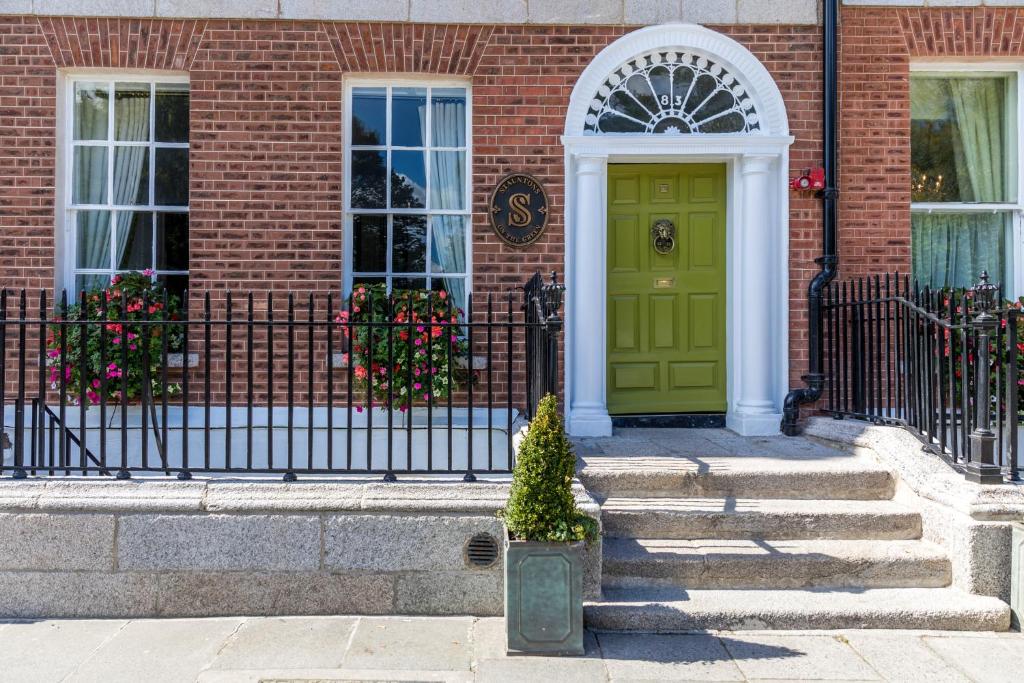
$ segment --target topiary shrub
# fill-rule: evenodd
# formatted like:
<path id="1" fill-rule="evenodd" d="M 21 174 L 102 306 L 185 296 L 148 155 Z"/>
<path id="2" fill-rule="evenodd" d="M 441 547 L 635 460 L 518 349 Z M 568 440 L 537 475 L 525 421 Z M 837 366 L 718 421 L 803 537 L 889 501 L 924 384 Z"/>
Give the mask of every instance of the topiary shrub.
<path id="1" fill-rule="evenodd" d="M 572 542 L 595 539 L 599 533 L 596 521 L 586 515 L 577 507 L 572 489 L 576 461 L 571 444 L 564 431 L 555 396 L 548 394 L 540 401 L 538 409 L 521 444 L 514 470 L 510 495 L 507 505 L 499 514 L 506 524 L 510 538 L 521 541 Z"/>

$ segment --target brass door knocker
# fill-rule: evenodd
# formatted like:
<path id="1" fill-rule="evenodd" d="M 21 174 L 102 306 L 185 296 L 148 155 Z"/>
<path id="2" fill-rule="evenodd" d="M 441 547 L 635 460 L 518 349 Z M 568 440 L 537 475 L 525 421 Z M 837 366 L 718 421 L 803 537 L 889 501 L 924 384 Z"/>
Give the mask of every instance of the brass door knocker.
<path id="1" fill-rule="evenodd" d="M 655 221 L 651 229 L 651 234 L 654 250 L 659 254 L 664 255 L 671 254 L 675 247 L 675 240 L 676 228 L 672 221 L 668 219 L 660 219 Z"/>

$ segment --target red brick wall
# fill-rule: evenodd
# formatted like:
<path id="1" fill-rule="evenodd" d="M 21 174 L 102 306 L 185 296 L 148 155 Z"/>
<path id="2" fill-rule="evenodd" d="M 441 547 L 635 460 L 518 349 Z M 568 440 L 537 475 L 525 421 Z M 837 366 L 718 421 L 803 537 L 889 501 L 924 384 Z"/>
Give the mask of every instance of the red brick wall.
<path id="1" fill-rule="evenodd" d="M 468 76 L 473 85 L 473 266 L 476 292 L 500 291 L 520 283 L 535 269 L 563 271 L 564 222 L 563 150 L 559 142 L 572 85 L 597 52 L 628 30 L 622 27 L 512 26 L 464 26 L 224 20 L 180 21 L 0 17 L 0 43 L 5 58 L 0 66 L 4 168 L 0 169 L 1 254 L 9 264 L 1 282 L 9 287 L 44 287 L 53 282 L 55 80 L 56 68 L 96 66 L 187 70 L 191 77 L 191 277 L 194 288 L 221 297 L 225 288 L 304 292 L 337 289 L 341 278 L 342 78 L 346 72 L 410 72 Z M 771 71 L 783 93 L 796 142 L 791 150 L 793 171 L 820 164 L 820 32 L 816 26 L 715 26 L 748 47 Z M 531 172 L 545 184 L 553 210 L 545 236 L 522 252 L 504 245 L 490 230 L 484 205 L 496 180 L 511 170 Z M 792 378 L 795 383 L 805 366 L 805 289 L 820 250 L 820 204 L 809 195 L 791 195 L 790 273 Z"/>
<path id="2" fill-rule="evenodd" d="M 910 271 L 910 148 L 909 73 L 911 60 L 919 58 L 941 58 L 956 59 L 1019 57 L 1024 53 L 1024 8 L 963 7 L 944 9 L 859 7 L 843 6 L 842 21 L 840 151 L 840 272 L 845 278 L 895 270 Z"/>

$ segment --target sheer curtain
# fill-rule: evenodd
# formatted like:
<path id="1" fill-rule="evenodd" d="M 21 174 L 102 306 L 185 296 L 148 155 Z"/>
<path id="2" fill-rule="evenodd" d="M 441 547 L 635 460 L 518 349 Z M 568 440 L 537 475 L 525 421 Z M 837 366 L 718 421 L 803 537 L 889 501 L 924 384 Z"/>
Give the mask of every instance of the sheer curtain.
<path id="1" fill-rule="evenodd" d="M 136 204 L 148 158 L 148 146 L 121 146 L 115 156 L 113 182 L 113 203 L 118 206 Z M 117 97 L 114 114 L 115 140 L 149 141 L 149 92 L 148 88 L 143 92 Z M 114 264 L 115 268 L 121 266 L 129 240 L 126 235 L 119 231 Z M 119 224 L 126 226 L 131 225 L 130 214 L 122 214 L 118 220 Z M 146 196 L 144 203 L 149 204 L 148 186 L 145 190 Z"/>
<path id="2" fill-rule="evenodd" d="M 448 210 L 461 210 L 465 208 L 465 151 L 431 151 L 431 205 L 433 209 Z M 432 219 L 432 260 L 443 273 L 466 274 L 466 220 L 464 216 L 450 215 L 434 215 Z M 463 147 L 465 143 L 466 102 L 464 96 L 447 97 L 434 92 L 431 101 L 432 147 Z M 443 279 L 446 290 L 460 306 L 465 306 L 466 286 L 464 277 L 448 277 Z"/>
<path id="3" fill-rule="evenodd" d="M 107 161 L 108 149 L 104 146 L 76 146 L 74 152 L 73 203 L 106 204 Z M 78 266 L 91 268 L 108 268 L 110 261 L 110 214 L 106 211 L 81 211 L 76 214 L 76 238 L 78 242 Z M 76 93 L 74 136 L 76 140 L 107 140 L 108 114 L 109 98 L 104 104 L 98 92 L 84 88 Z M 92 278 L 88 278 L 88 287 L 93 286 Z"/>
<path id="4" fill-rule="evenodd" d="M 145 176 L 148 146 L 119 146 L 113 160 L 113 198 L 106 197 L 107 167 L 110 162 L 108 148 L 104 146 L 77 146 L 74 173 L 74 203 L 104 204 L 108 202 L 116 206 L 135 204 Z M 111 230 L 115 228 L 109 211 L 79 211 L 76 218 L 79 261 L 79 267 L 110 269 Z M 149 93 L 148 89 L 135 96 L 118 96 L 114 112 L 114 140 L 129 141 L 149 141 Z M 75 137 L 81 140 L 106 140 L 108 123 L 106 107 L 76 106 Z M 128 239 L 119 239 L 114 257 L 114 268 L 121 262 L 128 243 Z M 99 285 L 102 278 L 85 278 L 91 286 Z"/>
<path id="5" fill-rule="evenodd" d="M 923 110 L 951 110 L 955 170 L 962 202 L 1006 202 L 1005 111 L 1005 80 L 998 78 L 947 78 L 940 81 L 933 87 L 918 90 L 918 95 L 926 99 L 918 104 Z M 937 212 L 913 214 L 912 264 L 915 278 L 932 286 L 965 287 L 975 283 L 981 271 L 987 269 L 995 280 L 1001 280 L 1006 274 L 1003 244 L 1006 227 L 1006 214 L 1000 213 Z"/>
<path id="6" fill-rule="evenodd" d="M 912 269 L 915 276 L 921 283 L 937 287 L 969 287 L 976 283 L 980 272 L 988 269 L 994 281 L 1002 280 L 1006 271 L 1003 244 L 1005 234 L 1006 214 L 944 213 L 930 214 L 915 214 L 913 218 Z"/>

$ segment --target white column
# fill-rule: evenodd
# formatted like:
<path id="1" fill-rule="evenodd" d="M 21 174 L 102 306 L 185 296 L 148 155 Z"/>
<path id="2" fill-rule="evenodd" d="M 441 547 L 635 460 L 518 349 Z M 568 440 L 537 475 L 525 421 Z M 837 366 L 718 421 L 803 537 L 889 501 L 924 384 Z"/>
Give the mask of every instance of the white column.
<path id="1" fill-rule="evenodd" d="M 778 341 L 773 338 L 776 328 L 772 293 L 777 290 L 775 277 L 777 245 L 772 242 L 775 237 L 771 180 L 773 166 L 778 157 L 766 155 L 746 155 L 742 157 L 740 171 L 742 175 L 741 222 L 735 236 L 740 240 L 739 289 L 733 301 L 742 302 L 742 312 L 737 318 L 738 349 L 739 355 L 737 367 L 729 369 L 739 373 L 734 386 L 737 394 L 727 419 L 729 427 L 745 435 L 778 434 L 782 408 L 775 403 L 773 380 L 777 373 L 774 360 Z"/>
<path id="2" fill-rule="evenodd" d="M 601 156 L 577 156 L 575 160 L 575 200 L 572 230 L 572 253 L 566 255 L 572 264 L 572 279 L 568 286 L 571 308 L 568 313 L 571 338 L 570 406 L 567 420 L 569 433 L 575 436 L 608 436 L 613 431 L 606 403 L 606 335 L 604 313 L 606 302 L 606 224 L 604 184 L 606 180 L 606 158 Z"/>

